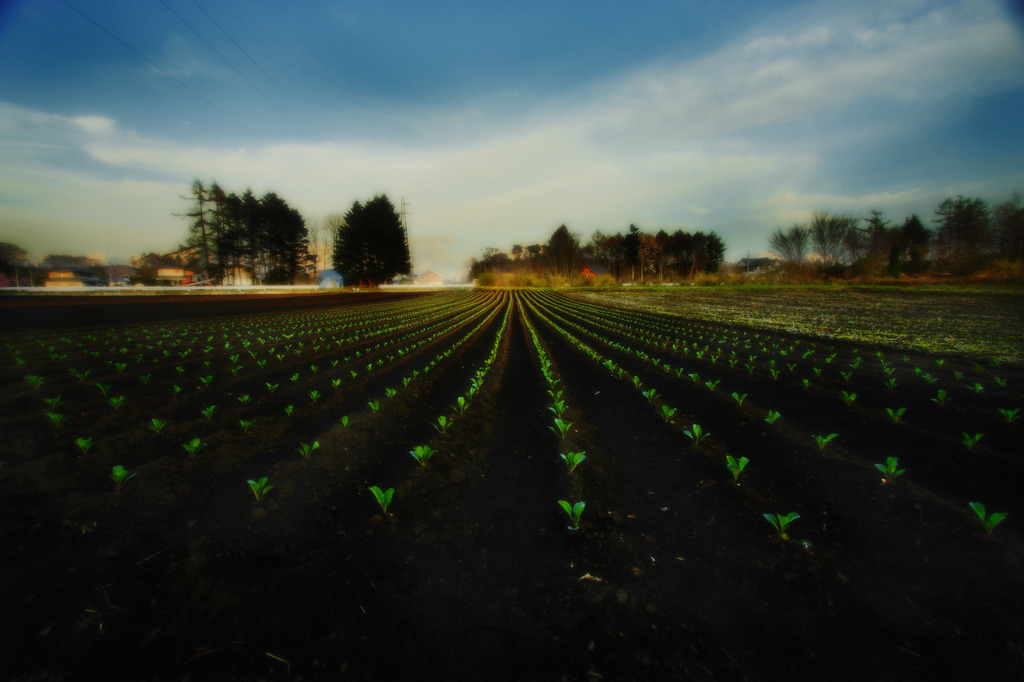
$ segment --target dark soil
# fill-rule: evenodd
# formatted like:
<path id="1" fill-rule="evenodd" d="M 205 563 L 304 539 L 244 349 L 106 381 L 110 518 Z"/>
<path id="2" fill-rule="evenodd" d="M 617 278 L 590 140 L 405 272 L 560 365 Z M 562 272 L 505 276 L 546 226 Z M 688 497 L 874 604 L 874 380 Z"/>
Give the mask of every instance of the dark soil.
<path id="1" fill-rule="evenodd" d="M 0 476 L 0 669 L 13 680 L 131 679 L 136 680 L 678 680 L 1011 680 L 1024 671 L 1024 503 L 1016 489 L 1024 471 L 1019 445 L 1024 419 L 1006 423 L 995 409 L 1024 406 L 1024 369 L 918 355 L 887 357 L 896 373 L 886 374 L 873 349 L 706 324 L 690 330 L 676 318 L 579 305 L 555 294 L 492 292 L 390 298 L 384 295 L 224 301 L 212 296 L 176 300 L 164 316 L 140 300 L 68 308 L 48 302 L 24 309 L 0 340 L 0 427 L 7 445 Z M 140 335 L 148 323 L 169 339 L 184 326 L 195 353 L 154 364 L 148 384 L 136 379 L 149 357 L 121 373 L 104 362 L 103 326 Z M 269 335 L 244 325 L 254 320 L 296 327 L 295 346 L 258 368 L 247 355 L 232 361 L 239 339 Z M 666 330 L 751 344 L 752 370 L 689 348 L 664 346 L 653 336 Z M 443 435 L 431 426 L 463 396 L 480 368 L 488 368 L 464 415 Z M 553 433 L 550 390 L 561 390 L 573 428 L 563 442 Z M 1010 516 L 989 536 L 966 504 L 975 500 Z M 326 341 L 351 334 L 348 315 L 363 309 L 380 317 L 342 347 Z M 797 365 L 773 380 L 766 363 L 774 344 L 783 349 L 800 342 L 779 364 Z M 761 515 L 799 512 L 784 542 Z M 571 343 L 564 331 L 624 370 L 620 380 Z M 579 530 L 569 530 L 560 500 L 586 500 Z M 69 423 L 52 428 L 43 398 L 59 394 Z M 93 334 L 99 356 L 68 357 L 64 346 Z M 907 473 L 884 486 L 875 467 L 894 455 Z M 117 495 L 107 473 L 118 463 L 138 473 Z M 262 475 L 277 487 L 258 505 L 245 481 Z M 725 454 L 751 459 L 737 486 L 725 465 Z M 385 517 L 367 487 L 396 488 Z M 94 381 L 128 397 L 121 410 L 109 408 Z M 543 376 L 531 326 L 558 382 L 552 388 Z M 570 475 L 558 454 L 585 450 L 587 459 Z M 372 337 L 391 310 L 402 317 L 400 330 Z M 696 421 L 712 436 L 697 447 L 682 433 Z M 428 443 L 438 452 L 423 468 L 407 452 Z M 651 358 L 701 375 L 699 381 L 654 367 Z M 196 435 L 208 444 L 194 459 L 179 446 Z M 446 305 L 440 320 L 415 313 L 418 304 Z M 961 442 L 964 430 L 986 434 L 970 452 Z M 83 456 L 72 441 L 88 433 L 97 445 Z M 930 400 L 945 385 L 953 398 L 943 409 Z M 170 422 L 159 435 L 147 428 L 151 416 Z M 67 368 L 93 368 L 87 382 L 73 378 Z M 296 446 L 315 441 L 321 446 L 306 460 Z M 633 375 L 658 396 L 650 401 L 632 384 Z M 812 435 L 840 434 L 822 451 Z M 843 405 L 840 389 L 859 394 L 852 406 Z M 671 424 L 661 417 L 661 404 L 677 409 Z M 919 379 L 914 366 L 940 379 L 935 385 Z M 907 407 L 898 425 L 884 410 Z M 860 365 L 847 380 L 838 375 L 859 357 Z M 773 426 L 763 420 L 769 408 L 783 415 Z M 438 359 L 404 388 L 401 380 Z M 208 371 L 216 379 L 207 387 L 194 380 Z M 882 383 L 893 375 L 900 383 L 891 394 Z M 305 396 L 313 387 L 325 396 L 314 404 Z M 41 388 L 30 387 L 25 375 L 42 376 Z M 199 414 L 208 405 L 219 406 L 212 420 Z M 740 407 L 730 393 L 749 395 Z M 256 422 L 242 432 L 238 418 Z"/>

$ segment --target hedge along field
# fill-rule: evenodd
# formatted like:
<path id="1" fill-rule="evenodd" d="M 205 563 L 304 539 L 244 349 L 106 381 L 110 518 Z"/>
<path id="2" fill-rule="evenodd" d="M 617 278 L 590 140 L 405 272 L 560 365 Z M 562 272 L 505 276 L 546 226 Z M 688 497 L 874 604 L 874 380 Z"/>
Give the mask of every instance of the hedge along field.
<path id="1" fill-rule="evenodd" d="M 126 677 L 142 679 L 421 679 L 426 674 L 447 679 L 837 679 L 1006 679 L 1022 662 L 1021 434 L 1024 376 L 1021 366 L 698 321 L 653 310 L 620 309 L 550 291 L 444 292 L 409 298 L 326 299 L 321 308 L 205 316 L 201 300 L 181 321 L 132 321 L 104 329 L 78 325 L 5 334 L 0 351 L 4 451 L 0 482 L 3 537 L 3 660 L 11 679 Z"/>

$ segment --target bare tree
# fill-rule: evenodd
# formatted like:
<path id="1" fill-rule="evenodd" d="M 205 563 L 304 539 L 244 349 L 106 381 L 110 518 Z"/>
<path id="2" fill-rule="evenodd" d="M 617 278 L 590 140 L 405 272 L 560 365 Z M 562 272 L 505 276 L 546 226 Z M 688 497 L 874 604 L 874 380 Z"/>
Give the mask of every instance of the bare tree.
<path id="1" fill-rule="evenodd" d="M 827 212 L 815 212 L 812 216 L 809 230 L 810 238 L 816 252 L 821 259 L 823 269 L 828 275 L 835 274 L 845 265 L 849 254 L 852 240 L 851 236 L 856 230 L 860 219 L 852 216 L 832 215 Z"/>
<path id="2" fill-rule="evenodd" d="M 805 225 L 795 224 L 785 232 L 780 227 L 772 234 L 769 240 L 769 245 L 772 251 L 781 258 L 798 268 L 802 267 L 807 255 L 810 241 L 810 231 Z"/>

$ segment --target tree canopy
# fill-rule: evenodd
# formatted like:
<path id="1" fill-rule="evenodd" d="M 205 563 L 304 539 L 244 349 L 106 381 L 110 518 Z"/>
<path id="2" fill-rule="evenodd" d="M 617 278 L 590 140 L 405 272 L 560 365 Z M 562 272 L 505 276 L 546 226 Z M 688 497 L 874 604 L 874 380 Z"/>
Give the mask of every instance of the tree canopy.
<path id="1" fill-rule="evenodd" d="M 393 204 L 386 194 L 378 194 L 365 204 L 355 201 L 336 229 L 333 259 L 335 269 L 341 273 L 346 282 L 357 282 L 362 286 L 373 286 L 390 281 L 397 275 L 410 273 L 412 268 L 406 229 Z"/>

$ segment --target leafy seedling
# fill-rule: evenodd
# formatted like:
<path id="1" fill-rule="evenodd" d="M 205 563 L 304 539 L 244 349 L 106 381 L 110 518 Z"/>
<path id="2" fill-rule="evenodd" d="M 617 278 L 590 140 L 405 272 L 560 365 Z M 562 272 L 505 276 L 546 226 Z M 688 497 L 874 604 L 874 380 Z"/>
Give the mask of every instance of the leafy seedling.
<path id="1" fill-rule="evenodd" d="M 437 418 L 437 423 L 433 426 L 440 434 L 445 434 L 454 422 L 445 415 L 442 415 Z"/>
<path id="2" fill-rule="evenodd" d="M 121 489 L 128 481 L 136 476 L 136 473 L 131 473 L 124 467 L 120 465 L 117 465 L 112 468 L 110 477 L 115 484 L 115 494 L 119 494 Z"/>
<path id="3" fill-rule="evenodd" d="M 905 473 L 905 469 L 898 469 L 898 461 L 896 457 L 891 456 L 888 457 L 885 465 L 878 463 L 874 465 L 883 475 L 882 481 L 883 485 L 890 483 L 897 477 Z"/>
<path id="4" fill-rule="evenodd" d="M 1008 423 L 1012 423 L 1018 420 L 1021 416 L 1022 408 L 1005 409 L 997 408 L 998 412 L 1003 416 L 1004 420 Z"/>
<path id="5" fill-rule="evenodd" d="M 1007 518 L 1007 513 L 993 513 L 987 516 L 985 506 L 979 502 L 970 502 L 969 505 L 986 529 L 987 534 L 992 534 L 994 527 Z"/>
<path id="6" fill-rule="evenodd" d="M 672 420 L 676 412 L 676 408 L 671 407 L 663 404 L 661 414 L 665 423 L 672 423 Z"/>
<path id="7" fill-rule="evenodd" d="M 893 423 L 899 423 L 902 417 L 906 410 L 905 406 L 895 409 L 890 408 L 886 408 L 886 411 Z"/>
<path id="8" fill-rule="evenodd" d="M 710 436 L 710 433 L 704 432 L 699 424 L 694 423 L 690 429 L 685 429 L 684 434 L 689 437 L 695 446 L 699 446 L 704 439 Z"/>
<path id="9" fill-rule="evenodd" d="M 558 504 L 565 512 L 569 517 L 571 524 L 568 528 L 572 531 L 578 530 L 580 518 L 585 508 L 585 502 L 579 501 L 572 505 L 567 501 L 559 499 Z"/>
<path id="10" fill-rule="evenodd" d="M 814 435 L 814 438 L 820 450 L 824 450 L 827 444 L 837 437 L 838 434 L 834 433 L 826 435 Z"/>
<path id="11" fill-rule="evenodd" d="M 93 447 L 93 437 L 81 437 L 74 440 L 75 444 L 81 451 L 83 455 L 87 455 L 88 451 Z"/>
<path id="12" fill-rule="evenodd" d="M 255 480 L 249 479 L 247 482 L 255 497 L 257 502 L 260 503 L 269 491 L 276 486 L 268 484 L 268 478 L 265 476 Z"/>
<path id="13" fill-rule="evenodd" d="M 777 531 L 781 540 L 790 540 L 787 533 L 788 525 L 801 516 L 795 512 L 791 512 L 787 515 L 766 513 L 762 515 Z"/>
<path id="14" fill-rule="evenodd" d="M 734 400 L 738 406 L 742 406 L 743 403 L 747 397 L 747 394 L 740 394 L 734 391 L 731 395 Z"/>
<path id="15" fill-rule="evenodd" d="M 944 407 L 947 403 L 951 399 L 947 391 L 943 389 L 938 389 L 936 397 L 932 398 L 931 401 L 936 403 L 940 407 Z"/>
<path id="16" fill-rule="evenodd" d="M 553 426 L 549 427 L 559 438 L 564 439 L 573 425 L 573 423 L 565 421 L 559 418 L 555 418 Z"/>
<path id="17" fill-rule="evenodd" d="M 727 466 L 734 477 L 734 481 L 738 483 L 738 478 L 750 460 L 745 456 L 737 460 L 732 455 L 726 455 L 726 460 Z"/>
<path id="18" fill-rule="evenodd" d="M 414 449 L 410 451 L 410 455 L 422 466 L 425 467 L 430 458 L 437 452 L 428 445 L 419 445 L 414 447 Z"/>
<path id="19" fill-rule="evenodd" d="M 983 433 L 979 433 L 972 435 L 968 434 L 967 432 L 963 432 L 963 438 L 962 443 L 964 444 L 968 451 L 972 451 L 974 447 L 977 443 L 984 435 Z"/>
<path id="20" fill-rule="evenodd" d="M 319 449 L 320 446 L 318 441 L 315 441 L 311 443 L 301 443 L 297 448 L 298 452 L 302 455 L 303 458 L 309 458 L 315 450 Z"/>
<path id="21" fill-rule="evenodd" d="M 200 449 L 202 449 L 205 445 L 199 437 L 194 437 L 187 443 L 183 443 L 182 446 L 188 454 L 190 458 L 195 458 Z"/>
<path id="22" fill-rule="evenodd" d="M 566 464 L 567 468 L 570 473 L 574 471 L 576 467 L 587 458 L 583 450 L 578 452 L 571 452 L 560 454 L 560 456 Z"/>
<path id="23" fill-rule="evenodd" d="M 55 428 L 59 428 L 63 426 L 67 421 L 66 415 L 52 412 L 46 412 L 46 417 Z"/>
<path id="24" fill-rule="evenodd" d="M 388 513 L 387 511 L 390 504 L 391 504 L 394 492 L 394 488 L 390 488 L 384 491 L 382 491 L 378 486 L 372 486 L 368 489 L 374 496 L 386 517 Z"/>
<path id="25" fill-rule="evenodd" d="M 151 418 L 150 427 L 149 427 L 154 433 L 159 434 L 166 427 L 167 423 L 164 421 L 157 418 Z"/>
<path id="26" fill-rule="evenodd" d="M 773 425 L 781 416 L 780 412 L 769 410 L 766 415 L 765 420 L 769 425 Z"/>

